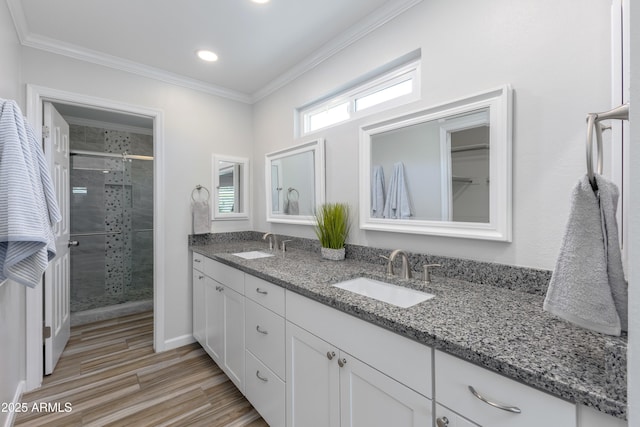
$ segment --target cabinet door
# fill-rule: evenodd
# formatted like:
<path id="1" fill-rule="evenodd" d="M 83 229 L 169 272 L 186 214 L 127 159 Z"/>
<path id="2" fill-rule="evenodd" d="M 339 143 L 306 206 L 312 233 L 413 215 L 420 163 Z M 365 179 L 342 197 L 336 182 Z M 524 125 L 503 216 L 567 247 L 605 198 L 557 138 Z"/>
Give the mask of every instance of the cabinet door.
<path id="1" fill-rule="evenodd" d="M 192 288 L 193 296 L 193 319 L 192 332 L 193 336 L 201 345 L 205 345 L 205 329 L 206 325 L 205 302 L 205 275 L 194 267 L 193 272 L 193 284 Z"/>
<path id="2" fill-rule="evenodd" d="M 339 357 L 340 372 L 341 420 L 340 427 L 385 427 L 389 426 L 400 427 L 424 427 L 432 424 L 431 410 L 432 406 L 431 400 L 423 396 L 346 353 L 342 352 Z"/>
<path id="3" fill-rule="evenodd" d="M 245 350 L 245 330 L 244 296 L 225 286 L 222 291 L 224 310 L 224 370 L 240 391 L 244 392 Z"/>
<path id="4" fill-rule="evenodd" d="M 286 327 L 287 352 L 286 357 L 287 374 L 286 393 L 287 427 L 334 427 L 340 425 L 339 368 L 337 362 L 338 350 L 326 342 L 291 323 L 287 322 Z"/>
<path id="5" fill-rule="evenodd" d="M 219 366 L 222 364 L 224 355 L 223 353 L 224 343 L 224 319 L 222 285 L 205 275 L 205 284 L 204 288 L 205 292 L 205 316 L 206 326 L 205 350 Z"/>

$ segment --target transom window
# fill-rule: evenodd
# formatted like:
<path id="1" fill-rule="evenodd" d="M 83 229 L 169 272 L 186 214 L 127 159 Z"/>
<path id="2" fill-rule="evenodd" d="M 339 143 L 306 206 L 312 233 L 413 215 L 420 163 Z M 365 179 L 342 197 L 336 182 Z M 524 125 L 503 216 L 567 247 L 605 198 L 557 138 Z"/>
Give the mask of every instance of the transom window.
<path id="1" fill-rule="evenodd" d="M 394 107 L 418 100 L 420 95 L 419 78 L 420 59 L 414 56 L 411 61 L 391 70 L 386 69 L 372 78 L 353 84 L 346 90 L 307 105 L 298 109 L 301 136 L 312 133 L 318 130 Z"/>

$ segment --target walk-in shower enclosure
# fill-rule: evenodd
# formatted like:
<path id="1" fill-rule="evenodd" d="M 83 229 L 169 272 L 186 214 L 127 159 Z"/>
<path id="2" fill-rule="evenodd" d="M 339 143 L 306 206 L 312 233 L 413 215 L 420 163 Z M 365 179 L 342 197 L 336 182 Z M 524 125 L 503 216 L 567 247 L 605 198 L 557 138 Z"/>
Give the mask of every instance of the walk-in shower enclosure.
<path id="1" fill-rule="evenodd" d="M 71 291 L 70 308 L 72 313 L 129 302 L 153 299 L 153 135 L 71 124 L 70 128 L 71 166 L 70 179 L 71 185 L 70 206 L 71 240 L 78 244 L 71 247 Z"/>

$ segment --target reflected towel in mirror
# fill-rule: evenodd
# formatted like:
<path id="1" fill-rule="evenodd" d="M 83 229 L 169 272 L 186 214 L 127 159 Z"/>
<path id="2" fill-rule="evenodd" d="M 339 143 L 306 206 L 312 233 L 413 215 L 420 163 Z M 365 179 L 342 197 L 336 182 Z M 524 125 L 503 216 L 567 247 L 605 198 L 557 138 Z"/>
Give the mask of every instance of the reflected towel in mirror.
<path id="1" fill-rule="evenodd" d="M 371 201 L 371 217 L 376 218 L 382 218 L 385 204 L 385 184 L 384 171 L 381 165 L 375 165 L 372 170 Z"/>
<path id="2" fill-rule="evenodd" d="M 401 161 L 394 164 L 393 172 L 390 179 L 383 215 L 385 218 L 400 219 L 408 218 L 413 215 L 413 211 L 411 207 L 411 203 L 404 172 L 404 165 Z"/>

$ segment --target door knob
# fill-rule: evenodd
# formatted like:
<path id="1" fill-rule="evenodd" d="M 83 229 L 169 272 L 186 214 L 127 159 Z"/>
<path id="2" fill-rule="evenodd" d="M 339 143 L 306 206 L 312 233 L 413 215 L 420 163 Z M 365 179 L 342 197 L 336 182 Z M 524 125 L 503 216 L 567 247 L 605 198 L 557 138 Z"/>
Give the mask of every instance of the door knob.
<path id="1" fill-rule="evenodd" d="M 79 246 L 79 241 L 73 240 L 69 240 L 68 243 L 68 247 L 75 246 Z"/>
<path id="2" fill-rule="evenodd" d="M 449 421 L 447 417 L 440 417 L 442 418 L 437 418 L 436 422 L 437 426 L 438 427 L 446 427 L 449 425 Z"/>

